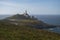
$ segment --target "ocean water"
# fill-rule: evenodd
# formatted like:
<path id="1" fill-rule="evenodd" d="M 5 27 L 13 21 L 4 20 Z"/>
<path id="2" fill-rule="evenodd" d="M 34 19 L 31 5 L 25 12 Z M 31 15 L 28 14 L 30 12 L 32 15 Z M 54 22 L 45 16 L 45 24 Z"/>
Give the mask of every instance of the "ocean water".
<path id="1" fill-rule="evenodd" d="M 56 27 L 54 28 L 44 29 L 42 30 L 47 30 L 52 32 L 59 33 L 60 35 L 60 27 Z"/>
<path id="2" fill-rule="evenodd" d="M 40 20 L 41 20 L 46 23 L 54 25 L 60 25 L 60 15 L 38 15 L 34 16 L 36 17 Z"/>
<path id="3" fill-rule="evenodd" d="M 10 16 L 12 15 L 0 15 L 0 20 Z"/>
<path id="4" fill-rule="evenodd" d="M 44 21 L 46 23 L 53 25 L 60 25 L 60 15 L 38 15 L 34 16 L 36 17 L 40 20 Z M 58 33 L 60 34 L 60 27 L 55 27 L 55 28 L 43 29 L 46 30 L 53 32 Z"/>

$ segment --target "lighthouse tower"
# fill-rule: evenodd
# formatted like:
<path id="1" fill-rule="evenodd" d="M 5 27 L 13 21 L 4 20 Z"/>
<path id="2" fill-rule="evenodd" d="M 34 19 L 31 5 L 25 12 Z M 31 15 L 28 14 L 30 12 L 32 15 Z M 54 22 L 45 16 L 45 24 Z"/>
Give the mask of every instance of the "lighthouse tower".
<path id="1" fill-rule="evenodd" d="M 27 10 L 26 9 L 23 15 L 27 17 L 29 17 L 28 12 L 27 14 Z"/>

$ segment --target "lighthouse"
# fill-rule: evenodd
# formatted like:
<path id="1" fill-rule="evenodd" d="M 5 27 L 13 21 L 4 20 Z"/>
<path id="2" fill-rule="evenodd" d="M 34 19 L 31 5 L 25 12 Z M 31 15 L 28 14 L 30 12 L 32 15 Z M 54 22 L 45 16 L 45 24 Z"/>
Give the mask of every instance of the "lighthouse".
<path id="1" fill-rule="evenodd" d="M 29 17 L 29 13 L 28 15 L 27 11 L 26 9 L 23 15 L 27 17 Z"/>

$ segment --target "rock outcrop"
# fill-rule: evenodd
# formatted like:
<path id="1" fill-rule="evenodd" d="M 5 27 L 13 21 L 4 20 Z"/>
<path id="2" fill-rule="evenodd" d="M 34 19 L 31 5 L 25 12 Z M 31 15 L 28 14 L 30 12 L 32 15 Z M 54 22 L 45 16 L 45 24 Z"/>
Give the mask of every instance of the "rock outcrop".
<path id="1" fill-rule="evenodd" d="M 25 26 L 29 26 L 35 28 L 48 28 L 55 27 L 57 26 L 50 25 L 46 23 L 42 22 L 44 21 L 39 20 L 33 16 L 30 16 L 27 12 L 26 10 L 24 13 L 25 14 L 17 14 L 10 17 L 8 17 L 4 20 L 11 22 L 9 23 L 22 26 L 24 25 Z"/>

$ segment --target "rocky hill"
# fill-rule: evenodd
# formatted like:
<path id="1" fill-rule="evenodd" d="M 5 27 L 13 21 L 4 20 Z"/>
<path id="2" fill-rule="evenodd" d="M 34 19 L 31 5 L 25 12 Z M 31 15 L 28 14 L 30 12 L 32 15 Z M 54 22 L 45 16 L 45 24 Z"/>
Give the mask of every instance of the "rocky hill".
<path id="1" fill-rule="evenodd" d="M 57 26 L 50 25 L 46 23 L 42 22 L 44 21 L 39 20 L 33 16 L 30 16 L 27 12 L 27 11 L 23 14 L 18 14 L 5 18 L 4 21 L 7 21 L 11 23 L 12 24 L 23 26 L 23 25 L 26 26 L 30 26 L 31 27 L 40 29 L 45 28 L 51 28 L 52 26 L 52 28 Z"/>
<path id="2" fill-rule="evenodd" d="M 17 14 L 10 17 L 7 17 L 6 20 L 15 21 L 22 20 L 26 20 L 24 19 L 29 20 L 27 19 L 32 20 L 36 20 L 38 19 L 33 16 L 30 16 L 27 12 L 26 10 L 23 14 Z"/>

